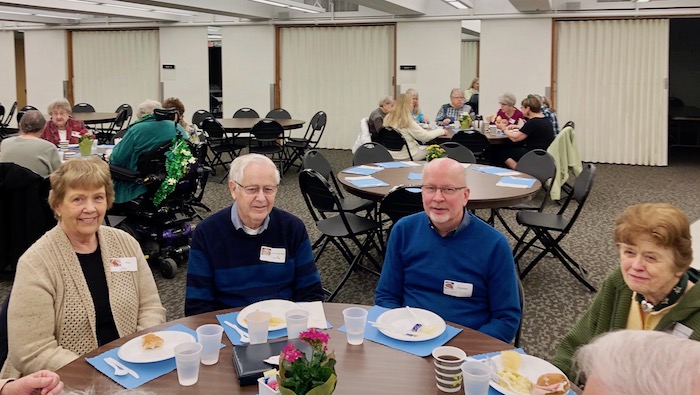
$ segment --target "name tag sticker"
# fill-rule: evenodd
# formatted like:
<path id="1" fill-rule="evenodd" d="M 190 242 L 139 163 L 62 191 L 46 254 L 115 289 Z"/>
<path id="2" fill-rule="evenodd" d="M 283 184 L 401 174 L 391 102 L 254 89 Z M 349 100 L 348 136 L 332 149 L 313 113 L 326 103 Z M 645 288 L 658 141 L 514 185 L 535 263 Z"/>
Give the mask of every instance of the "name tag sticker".
<path id="1" fill-rule="evenodd" d="M 76 131 L 72 131 L 74 132 L 71 132 L 71 137 L 78 137 L 78 139 L 81 135 L 80 132 Z"/>
<path id="2" fill-rule="evenodd" d="M 672 334 L 676 336 L 684 338 L 688 338 L 692 335 L 693 331 L 692 329 L 680 323 L 676 323 L 673 329 Z"/>
<path id="3" fill-rule="evenodd" d="M 263 246 L 262 245 L 260 253 L 260 260 L 262 261 L 276 263 L 285 263 L 286 251 L 284 248 L 275 248 Z"/>
<path id="4" fill-rule="evenodd" d="M 135 257 L 124 257 L 122 258 L 112 258 L 109 260 L 110 268 L 111 272 L 137 272 L 137 261 Z"/>
<path id="5" fill-rule="evenodd" d="M 443 294 L 447 295 L 464 298 L 465 297 L 471 297 L 473 290 L 473 284 L 469 283 L 458 282 L 451 280 L 444 280 L 443 287 Z"/>

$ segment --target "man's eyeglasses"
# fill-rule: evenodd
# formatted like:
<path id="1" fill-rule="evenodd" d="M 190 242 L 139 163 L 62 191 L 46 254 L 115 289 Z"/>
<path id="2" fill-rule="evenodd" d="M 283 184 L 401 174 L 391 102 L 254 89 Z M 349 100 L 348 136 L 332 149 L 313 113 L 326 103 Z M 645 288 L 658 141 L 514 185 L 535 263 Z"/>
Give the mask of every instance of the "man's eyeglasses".
<path id="1" fill-rule="evenodd" d="M 460 99 L 464 100 L 465 99 L 464 96 L 453 96 L 450 98 L 455 99 Z"/>
<path id="2" fill-rule="evenodd" d="M 248 195 L 257 195 L 262 190 L 264 195 L 268 196 L 273 195 L 277 192 L 278 186 L 263 186 L 253 185 L 245 186 L 235 181 L 234 181 L 236 185 L 242 188 L 244 192 Z"/>
<path id="3" fill-rule="evenodd" d="M 444 196 L 452 196 L 456 194 L 460 190 L 467 188 L 466 186 L 460 187 L 440 187 L 428 185 L 422 185 L 421 188 L 422 192 L 431 195 L 435 194 L 439 189 Z"/>

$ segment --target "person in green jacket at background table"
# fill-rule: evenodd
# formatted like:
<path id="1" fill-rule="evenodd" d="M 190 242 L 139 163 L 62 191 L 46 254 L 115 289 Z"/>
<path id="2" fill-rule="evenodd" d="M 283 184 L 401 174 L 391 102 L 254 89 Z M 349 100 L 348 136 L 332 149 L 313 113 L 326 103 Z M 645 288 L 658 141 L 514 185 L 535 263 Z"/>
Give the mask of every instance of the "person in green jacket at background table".
<path id="1" fill-rule="evenodd" d="M 573 328 L 564 336 L 558 346 L 553 363 L 573 381 L 577 381 L 572 364 L 573 355 L 579 348 L 593 341 L 597 336 L 610 331 L 626 329 L 665 331 L 692 340 L 700 340 L 700 286 L 696 286 L 697 277 L 691 268 L 692 254 L 690 228 L 687 216 L 675 206 L 663 203 L 644 203 L 628 207 L 616 220 L 615 239 L 620 257 L 620 268 L 613 271 L 604 281 L 592 305 Z"/>

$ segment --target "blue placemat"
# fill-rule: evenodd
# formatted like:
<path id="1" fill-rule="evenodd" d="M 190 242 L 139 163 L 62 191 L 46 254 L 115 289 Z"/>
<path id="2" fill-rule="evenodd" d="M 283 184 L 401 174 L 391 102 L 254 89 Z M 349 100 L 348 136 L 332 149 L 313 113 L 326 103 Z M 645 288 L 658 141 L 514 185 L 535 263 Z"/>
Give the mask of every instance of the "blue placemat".
<path id="1" fill-rule="evenodd" d="M 133 389 L 176 369 L 175 357 L 163 361 L 148 363 L 132 363 L 121 360 L 118 356 L 118 348 L 114 348 L 95 357 L 90 358 L 86 358 L 86 361 L 118 384 L 129 390 Z M 103 361 L 106 357 L 110 357 L 114 358 L 133 370 L 139 375 L 138 380 L 129 374 L 122 376 L 118 376 L 114 375 L 114 369 Z M 196 331 L 179 324 L 177 324 L 164 330 L 180 331 L 188 333 L 197 338 Z"/>
<path id="2" fill-rule="evenodd" d="M 516 175 L 521 173 L 510 169 L 501 168 L 492 166 L 482 166 L 480 167 L 475 167 L 471 168 L 471 169 L 485 173 L 489 174 L 505 176 L 510 175 Z"/>
<path id="3" fill-rule="evenodd" d="M 409 165 L 403 162 L 382 162 L 380 163 L 376 163 L 377 166 L 380 166 L 384 168 L 398 168 L 409 167 Z"/>
<path id="4" fill-rule="evenodd" d="M 234 312 L 230 313 L 217 315 L 217 319 L 222 327 L 223 327 L 225 332 L 232 344 L 236 345 L 247 344 L 240 341 L 240 336 L 235 330 L 224 323 L 224 321 L 228 321 L 232 323 L 237 325 L 245 332 L 247 332 L 247 329 L 239 325 L 238 325 L 237 318 L 239 312 Z M 268 339 L 274 339 L 288 336 L 286 328 L 282 329 L 268 332 Z"/>
<path id="5" fill-rule="evenodd" d="M 408 179 L 411 180 L 422 180 L 422 173 L 418 173 L 410 172 L 408 176 Z"/>
<path id="6" fill-rule="evenodd" d="M 370 176 L 360 176 L 363 178 L 357 177 L 346 177 L 346 180 L 354 185 L 359 188 L 376 187 L 380 187 L 389 186 L 389 184 L 383 181 Z"/>
<path id="7" fill-rule="evenodd" d="M 471 358 L 479 360 L 483 360 L 487 358 L 496 356 L 500 354 L 500 351 L 496 351 L 498 352 L 493 352 L 475 355 L 471 356 Z M 491 395 L 501 395 L 501 393 L 493 388 L 494 387 L 489 387 L 489 391 L 488 394 Z M 526 354 L 522 348 L 518 348 L 513 350 L 521 354 Z M 574 391 L 570 389 L 568 393 L 565 395 L 575 395 L 575 391 Z"/>
<path id="8" fill-rule="evenodd" d="M 380 171 L 383 170 L 382 168 L 366 166 L 359 166 L 347 169 L 346 169 L 342 171 L 344 173 L 362 175 L 370 175 Z"/>
<path id="9" fill-rule="evenodd" d="M 502 186 L 520 188 L 531 188 L 534 184 L 536 180 L 534 179 L 518 177 L 506 176 L 501 178 L 497 184 L 498 186 Z"/>
<path id="10" fill-rule="evenodd" d="M 415 355 L 423 357 L 430 355 L 435 348 L 443 345 L 459 333 L 461 329 L 447 325 L 446 330 L 439 336 L 433 339 L 419 342 L 412 342 L 397 340 L 389 337 L 380 332 L 378 329 L 367 323 L 365 329 L 365 339 L 399 350 Z M 374 306 L 369 310 L 368 317 L 368 321 L 375 321 L 381 314 L 391 309 L 378 306 Z M 344 325 L 338 328 L 339 331 L 346 332 Z"/>

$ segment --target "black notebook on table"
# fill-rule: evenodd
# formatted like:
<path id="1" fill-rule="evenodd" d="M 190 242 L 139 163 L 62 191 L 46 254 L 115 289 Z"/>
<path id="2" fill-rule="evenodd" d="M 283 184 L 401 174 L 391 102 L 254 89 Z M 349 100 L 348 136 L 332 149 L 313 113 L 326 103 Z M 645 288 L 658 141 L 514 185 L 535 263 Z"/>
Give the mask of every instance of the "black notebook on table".
<path id="1" fill-rule="evenodd" d="M 250 345 L 234 345 L 232 357 L 234 367 L 238 376 L 240 385 L 249 385 L 256 384 L 258 378 L 263 377 L 263 372 L 278 367 L 275 365 L 271 365 L 264 362 L 268 357 L 279 355 L 284 347 L 289 343 L 294 343 L 296 348 L 303 352 L 308 356 L 312 350 L 308 344 L 298 339 L 288 340 L 285 339 L 281 341 Z"/>

